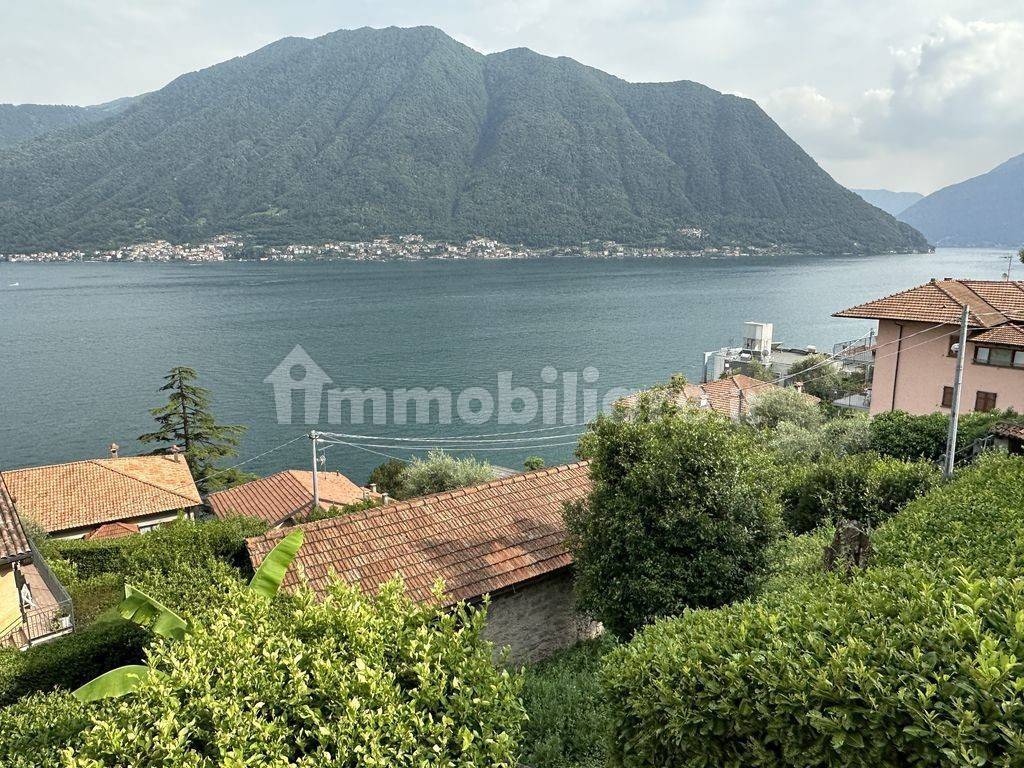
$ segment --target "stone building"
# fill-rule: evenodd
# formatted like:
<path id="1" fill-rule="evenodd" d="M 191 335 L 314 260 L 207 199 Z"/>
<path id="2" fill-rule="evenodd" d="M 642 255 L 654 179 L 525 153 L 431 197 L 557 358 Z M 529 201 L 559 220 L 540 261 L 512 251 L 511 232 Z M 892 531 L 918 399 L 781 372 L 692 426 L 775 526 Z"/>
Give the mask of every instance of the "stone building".
<path id="1" fill-rule="evenodd" d="M 491 598 L 486 635 L 499 648 L 507 647 L 512 665 L 538 660 L 558 649 L 600 633 L 600 625 L 576 612 L 572 587 L 572 559 L 566 547 L 562 505 L 584 498 L 591 488 L 587 463 L 575 463 L 511 476 L 454 491 L 427 496 L 303 525 L 304 543 L 284 582 L 287 588 L 304 579 L 313 590 L 323 594 L 333 575 L 372 593 L 397 574 L 403 577 L 408 596 L 419 602 L 433 602 L 432 586 L 440 579 L 445 586 L 441 605 L 450 606 L 460 602 L 479 603 L 487 594 Z M 247 541 L 254 567 L 292 528 L 281 528 Z"/>

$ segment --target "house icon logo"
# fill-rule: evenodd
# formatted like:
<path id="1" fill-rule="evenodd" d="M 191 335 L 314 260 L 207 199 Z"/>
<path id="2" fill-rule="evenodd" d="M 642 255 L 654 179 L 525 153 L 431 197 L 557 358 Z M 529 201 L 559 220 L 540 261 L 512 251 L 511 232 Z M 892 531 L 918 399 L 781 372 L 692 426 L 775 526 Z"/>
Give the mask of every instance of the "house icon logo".
<path id="1" fill-rule="evenodd" d="M 333 383 L 331 378 L 320 368 L 300 345 L 296 345 L 291 351 L 265 379 L 263 383 L 272 385 L 273 388 L 278 424 L 292 424 L 292 397 L 295 392 L 302 392 L 304 396 L 304 419 L 306 424 L 314 425 L 319 422 L 323 391 L 325 386 Z"/>

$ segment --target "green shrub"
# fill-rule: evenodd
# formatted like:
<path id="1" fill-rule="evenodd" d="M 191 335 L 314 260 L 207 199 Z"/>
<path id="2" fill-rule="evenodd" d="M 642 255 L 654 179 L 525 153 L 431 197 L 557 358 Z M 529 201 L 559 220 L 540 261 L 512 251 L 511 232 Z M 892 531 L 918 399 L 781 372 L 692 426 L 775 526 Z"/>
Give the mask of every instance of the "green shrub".
<path id="1" fill-rule="evenodd" d="M 939 481 L 940 473 L 935 466 L 926 462 L 908 462 L 866 454 L 858 454 L 847 457 L 826 459 L 794 479 L 790 485 L 784 488 L 785 514 L 787 524 L 795 533 L 805 533 L 824 523 L 851 520 L 874 526 L 891 517 L 910 501 L 923 495 Z"/>
<path id="2" fill-rule="evenodd" d="M 959 562 L 988 574 L 1001 574 L 1011 565 L 1019 568 L 1024 561 L 1024 458 L 989 452 L 974 465 L 958 472 L 953 482 L 942 486 L 909 505 L 897 516 L 879 529 L 872 538 L 878 565 L 901 565 L 914 562 L 925 563 Z"/>
<path id="3" fill-rule="evenodd" d="M 820 427 L 823 417 L 820 407 L 811 399 L 793 388 L 784 388 L 776 387 L 767 389 L 752 400 L 746 422 L 759 429 L 773 429 L 784 423 L 793 425 L 801 428 L 814 430 Z"/>
<path id="4" fill-rule="evenodd" d="M 945 453 L 949 421 L 949 416 L 942 413 L 914 416 L 901 411 L 878 414 L 871 422 L 871 448 L 881 454 L 905 460 L 922 459 L 939 463 Z M 962 415 L 958 428 L 957 453 L 959 462 L 969 457 L 968 448 L 977 440 L 986 436 L 992 425 L 1015 415 L 1012 411 L 993 411 L 985 413 L 972 412 Z"/>
<path id="5" fill-rule="evenodd" d="M 79 735 L 89 724 L 87 707 L 65 691 L 46 694 L 34 694 L 12 705 L 0 709 L 0 764 L 6 768 L 58 768 L 67 764 L 59 756 L 62 749 L 77 742 Z"/>
<path id="6" fill-rule="evenodd" d="M 244 539 L 267 531 L 266 523 L 255 519 L 240 517 L 226 520 L 194 521 L 182 519 L 155 529 L 145 534 L 105 540 L 48 540 L 45 551 L 48 555 L 63 558 L 74 564 L 79 578 L 84 580 L 111 573 L 131 577 L 139 572 L 157 570 L 168 574 L 176 572 L 182 564 L 214 557 L 243 570 L 250 568 Z"/>
<path id="7" fill-rule="evenodd" d="M 238 586 L 181 641 L 156 640 L 150 647 L 148 663 L 162 674 L 149 677 L 137 692 L 98 712 L 76 747 L 76 759 L 81 766 L 188 767 L 238 765 L 513 766 L 523 715 L 518 677 L 492 664 L 492 646 L 482 638 L 484 611 L 447 611 L 410 603 L 394 581 L 374 598 L 346 585 L 334 585 L 322 602 L 303 592 L 292 599 L 271 601 Z"/>
<path id="8" fill-rule="evenodd" d="M 603 656 L 616 645 L 610 634 L 600 638 L 580 643 L 524 670 L 522 698 L 528 719 L 523 731 L 521 762 L 534 768 L 597 768 L 605 763 L 607 732 L 607 715 L 600 684 L 601 663 Z"/>
<path id="9" fill-rule="evenodd" d="M 44 692 L 56 689 L 74 689 L 100 674 L 118 666 L 140 662 L 149 636 L 141 629 L 118 618 L 107 621 L 100 621 L 84 629 L 46 644 L 36 646 L 23 652 L 11 651 L 0 653 L 0 707 L 34 692 Z"/>
<path id="10" fill-rule="evenodd" d="M 62 559 L 71 564 L 78 579 L 86 580 L 112 573 L 125 573 L 124 557 L 127 550 L 132 544 L 133 536 L 117 539 L 86 540 L 82 539 L 52 539 L 47 542 L 44 553 L 50 563 L 55 559 Z"/>
<path id="11" fill-rule="evenodd" d="M 495 478 L 494 468 L 489 463 L 471 458 L 458 458 L 450 455 L 441 450 L 431 450 L 425 459 L 414 458 L 406 467 L 401 481 L 403 497 L 410 498 L 447 491 L 487 482 Z"/>
<path id="12" fill-rule="evenodd" d="M 90 625 L 102 615 L 117 605 L 124 598 L 124 579 L 119 573 L 107 573 L 84 580 L 78 580 L 66 585 L 74 606 L 75 624 L 80 629 Z"/>
<path id="13" fill-rule="evenodd" d="M 763 766 L 881 768 L 912 766 L 1020 765 L 1024 755 L 1024 710 L 1020 692 L 1024 669 L 1024 578 L 982 578 L 953 568 L 936 576 L 920 568 L 873 570 L 849 582 L 824 574 L 760 602 L 740 604 L 715 611 L 694 611 L 676 619 L 659 622 L 610 655 L 603 672 L 615 739 L 610 762 L 620 766 Z"/>
<path id="14" fill-rule="evenodd" d="M 779 505 L 773 494 L 775 470 L 768 453 L 758 449 L 750 435 L 721 417 L 705 411 L 675 411 L 665 406 L 659 413 L 624 419 L 599 417 L 581 441 L 581 454 L 591 458 L 592 490 L 586 501 L 566 507 L 566 522 L 575 563 L 576 589 L 581 606 L 618 636 L 626 636 L 658 616 L 678 614 L 687 606 L 714 607 L 753 594 L 769 569 L 768 553 L 780 529 Z"/>

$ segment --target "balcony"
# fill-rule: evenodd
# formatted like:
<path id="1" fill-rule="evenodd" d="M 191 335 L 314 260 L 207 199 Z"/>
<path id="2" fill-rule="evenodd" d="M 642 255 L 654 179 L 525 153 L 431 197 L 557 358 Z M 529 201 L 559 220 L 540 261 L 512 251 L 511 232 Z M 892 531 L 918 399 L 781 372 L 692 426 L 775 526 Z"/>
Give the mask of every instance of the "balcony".
<path id="1" fill-rule="evenodd" d="M 31 561 L 20 564 L 19 568 L 30 595 L 29 604 L 23 604 L 22 622 L 7 634 L 0 638 L 0 647 L 12 647 L 24 650 L 35 645 L 47 642 L 72 632 L 74 628 L 74 613 L 72 601 L 68 593 L 52 573 L 40 554 L 33 548 Z"/>

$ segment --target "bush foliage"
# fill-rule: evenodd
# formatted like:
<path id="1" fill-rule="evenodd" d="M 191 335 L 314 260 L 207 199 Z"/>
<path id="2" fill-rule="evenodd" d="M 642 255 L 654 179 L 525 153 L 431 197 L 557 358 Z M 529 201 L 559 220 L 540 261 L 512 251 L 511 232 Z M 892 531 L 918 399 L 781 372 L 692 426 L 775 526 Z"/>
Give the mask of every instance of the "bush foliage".
<path id="1" fill-rule="evenodd" d="M 750 603 L 714 611 L 694 611 L 679 620 L 659 622 L 610 657 L 605 671 L 616 739 L 612 757 L 614 765 L 789 766 L 839 766 L 865 768 L 912 766 L 1018 765 L 1024 751 L 1024 708 L 1020 704 L 1020 678 L 1024 671 L 1024 624 L 1017 617 L 1024 598 L 1024 578 L 980 578 L 953 568 L 937 576 L 920 569 L 876 570 L 850 583 L 831 577 L 799 585 L 773 602 Z"/>
<path id="2" fill-rule="evenodd" d="M 466 609 L 452 612 L 412 604 L 404 597 L 401 584 L 393 581 L 374 598 L 339 583 L 319 602 L 308 593 L 273 602 L 238 586 L 181 641 L 154 641 L 147 660 L 160 674 L 150 677 L 136 693 L 94 713 L 91 724 L 72 745 L 77 765 L 154 767 L 242 765 L 254 760 L 260 765 L 513 766 L 523 717 L 518 678 L 493 664 L 491 644 L 482 639 L 485 613 Z"/>
<path id="3" fill-rule="evenodd" d="M 938 483 L 941 474 L 935 465 L 923 461 L 909 462 L 867 454 L 857 454 L 846 457 L 827 459 L 812 467 L 800 476 L 794 487 L 787 488 L 785 514 L 787 525 L 796 533 L 808 532 L 822 524 L 850 520 L 874 527 L 891 517 L 910 501 L 923 495 Z"/>
<path id="4" fill-rule="evenodd" d="M 780 528 L 780 510 L 771 490 L 772 465 L 769 457 L 746 432 L 717 415 L 706 412 L 679 411 L 663 406 L 658 414 L 638 419 L 599 418 L 581 442 L 581 454 L 591 458 L 592 491 L 586 501 L 567 507 L 566 519 L 576 572 L 576 591 L 582 607 L 622 637 L 660 616 L 680 613 L 685 607 L 713 607 L 751 596 L 769 569 L 768 553 Z"/>
<path id="5" fill-rule="evenodd" d="M 875 567 L 850 579 L 806 567 L 809 560 L 821 557 L 793 542 L 794 565 L 784 586 L 776 579 L 760 599 L 712 611 L 699 610 L 653 625 L 610 655 L 603 672 L 615 742 L 611 763 L 623 766 L 662 765 L 882 768 L 910 766 L 1018 766 L 1024 757 L 1024 708 L 1020 703 L 1020 680 L 1024 678 L 1024 577 L 1020 570 L 1024 523 L 1024 460 L 991 454 L 947 484 L 914 501 L 877 531 Z"/>

